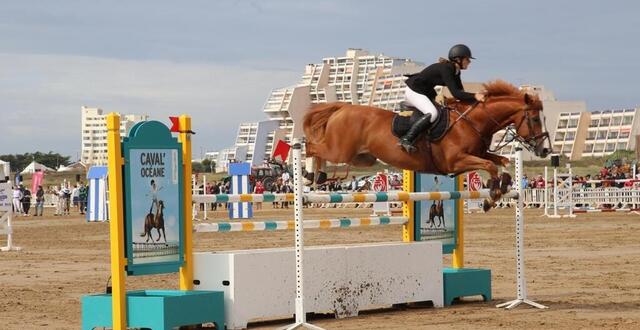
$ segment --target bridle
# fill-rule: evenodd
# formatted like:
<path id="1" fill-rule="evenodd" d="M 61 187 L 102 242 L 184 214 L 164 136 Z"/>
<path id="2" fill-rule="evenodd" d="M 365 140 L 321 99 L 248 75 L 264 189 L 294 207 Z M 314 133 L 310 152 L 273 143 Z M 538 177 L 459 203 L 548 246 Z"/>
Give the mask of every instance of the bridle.
<path id="1" fill-rule="evenodd" d="M 500 141 L 494 149 L 488 149 L 488 151 L 494 153 L 505 147 L 505 146 L 514 141 L 518 141 L 526 149 L 533 152 L 537 146 L 546 141 L 551 145 L 551 143 L 548 132 L 545 130 L 537 135 L 524 137 L 517 134 L 518 129 L 526 122 L 528 127 L 528 132 L 533 132 L 534 124 L 537 123 L 541 125 L 541 127 L 546 127 L 546 119 L 544 123 L 540 120 L 540 115 L 532 116 L 530 113 L 537 110 L 531 108 L 527 103 L 523 109 L 524 115 L 517 125 L 510 125 L 505 128 L 505 133 Z M 492 116 L 488 117 L 497 125 L 499 125 Z M 509 135 L 512 139 L 505 138 Z"/>
<path id="2" fill-rule="evenodd" d="M 505 133 L 494 149 L 490 148 L 491 136 L 488 142 L 481 132 L 467 116 L 470 112 L 476 108 L 479 102 L 477 101 L 472 104 L 461 114 L 457 109 L 452 109 L 459 117 L 448 127 L 447 131 L 453 127 L 459 120 L 465 120 L 472 128 L 480 138 L 483 143 L 485 148 L 488 152 L 495 153 L 514 141 L 520 142 L 527 150 L 532 151 L 540 144 L 547 140 L 550 146 L 551 142 L 547 130 L 534 136 L 522 137 L 517 134 L 518 129 L 526 122 L 528 126 L 528 131 L 533 133 L 534 123 L 540 123 L 542 127 L 546 127 L 546 122 L 541 124 L 540 115 L 532 116 L 530 112 L 537 111 L 526 104 L 523 109 L 524 115 L 517 125 L 510 125 L 505 128 Z M 485 107 L 480 107 L 488 114 L 487 118 L 493 123 L 496 128 L 501 126 L 491 115 Z M 506 138 L 510 135 L 510 139 Z"/>

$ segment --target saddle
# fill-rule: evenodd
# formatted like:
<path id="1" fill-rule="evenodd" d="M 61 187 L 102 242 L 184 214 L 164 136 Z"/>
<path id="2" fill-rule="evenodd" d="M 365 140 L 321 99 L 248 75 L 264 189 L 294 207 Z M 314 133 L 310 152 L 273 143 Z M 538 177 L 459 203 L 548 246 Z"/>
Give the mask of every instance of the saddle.
<path id="1" fill-rule="evenodd" d="M 424 114 L 415 108 L 402 103 L 402 111 L 395 114 L 392 121 L 392 132 L 396 137 L 401 138 L 408 131 L 415 121 L 421 117 Z M 447 131 L 449 124 L 449 110 L 450 109 L 438 106 L 437 108 L 438 112 L 438 117 L 427 132 L 421 134 L 419 138 L 426 136 L 427 139 L 432 142 L 436 142 L 443 138 Z"/>

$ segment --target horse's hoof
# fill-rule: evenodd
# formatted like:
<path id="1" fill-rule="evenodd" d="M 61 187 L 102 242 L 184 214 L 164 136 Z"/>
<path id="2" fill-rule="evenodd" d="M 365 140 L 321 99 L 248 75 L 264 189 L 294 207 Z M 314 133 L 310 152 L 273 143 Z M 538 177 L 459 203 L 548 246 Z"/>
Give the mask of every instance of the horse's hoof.
<path id="1" fill-rule="evenodd" d="M 483 210 L 484 212 L 488 212 L 492 207 L 491 203 L 487 200 L 484 200 L 483 205 Z"/>
<path id="2" fill-rule="evenodd" d="M 312 172 L 308 172 L 305 174 L 303 174 L 303 177 L 310 182 L 313 182 L 314 178 L 314 173 Z"/>
<path id="3" fill-rule="evenodd" d="M 327 174 L 324 172 L 319 172 L 318 177 L 316 181 L 316 184 L 322 184 L 326 182 L 327 180 Z"/>

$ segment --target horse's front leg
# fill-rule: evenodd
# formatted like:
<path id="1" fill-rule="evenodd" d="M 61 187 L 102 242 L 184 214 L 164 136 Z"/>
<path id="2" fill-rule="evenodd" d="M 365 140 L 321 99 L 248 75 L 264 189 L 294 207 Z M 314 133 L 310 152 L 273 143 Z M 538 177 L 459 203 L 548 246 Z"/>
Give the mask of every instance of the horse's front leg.
<path id="1" fill-rule="evenodd" d="M 487 211 L 496 205 L 496 201 L 500 199 L 502 195 L 500 184 L 500 178 L 498 174 L 498 169 L 494 162 L 491 160 L 472 155 L 463 155 L 463 156 L 450 163 L 457 164 L 454 167 L 452 172 L 457 173 L 461 173 L 476 170 L 484 170 L 491 176 L 487 183 L 490 194 L 490 199 L 484 201 L 483 209 Z"/>
<path id="2" fill-rule="evenodd" d="M 495 165 L 505 167 L 505 168 L 509 166 L 510 162 L 508 158 L 487 152 L 484 156 L 487 159 L 493 162 Z M 512 183 L 512 178 L 510 174 L 504 171 L 500 179 L 501 184 L 500 185 L 500 189 L 503 195 L 509 191 L 509 187 Z"/>

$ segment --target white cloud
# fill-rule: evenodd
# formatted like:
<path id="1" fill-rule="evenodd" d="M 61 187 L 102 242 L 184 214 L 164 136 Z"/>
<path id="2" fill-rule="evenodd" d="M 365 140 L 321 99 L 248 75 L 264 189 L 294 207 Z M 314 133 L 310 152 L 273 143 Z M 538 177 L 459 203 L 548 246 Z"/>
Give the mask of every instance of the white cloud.
<path id="1" fill-rule="evenodd" d="M 80 149 L 80 107 L 84 105 L 122 113 L 148 114 L 154 119 L 167 122 L 167 116 L 185 113 L 191 115 L 194 129 L 197 133 L 194 139 L 194 159 L 202 149 L 217 149 L 233 144 L 239 122 L 265 119 L 261 109 L 271 89 L 294 84 L 299 80 L 302 67 L 289 70 L 259 70 L 242 67 L 199 63 L 180 63 L 165 61 L 121 60 L 79 56 L 0 54 L 0 115 L 5 126 L 4 137 L 10 138 L 0 143 L 0 154 L 5 153 L 57 150 L 75 158 Z"/>

